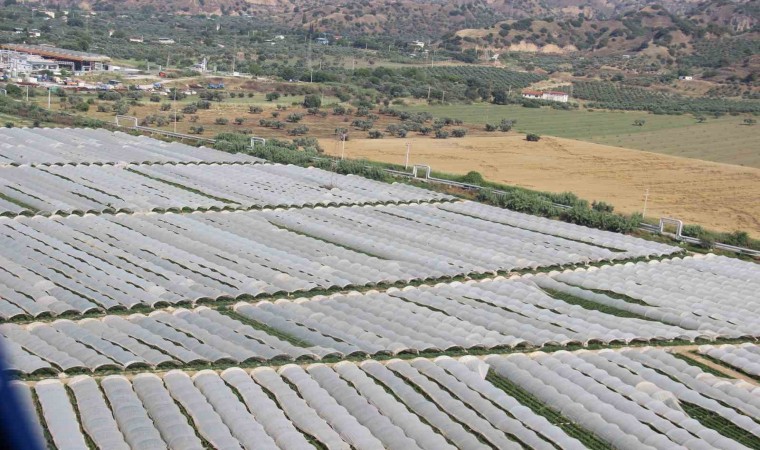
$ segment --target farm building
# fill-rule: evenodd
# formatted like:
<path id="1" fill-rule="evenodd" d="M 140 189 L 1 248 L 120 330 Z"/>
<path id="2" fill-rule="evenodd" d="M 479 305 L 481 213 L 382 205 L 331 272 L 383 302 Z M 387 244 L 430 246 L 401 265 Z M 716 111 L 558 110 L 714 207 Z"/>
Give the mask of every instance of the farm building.
<path id="1" fill-rule="evenodd" d="M 61 66 L 67 66 L 77 72 L 102 71 L 109 70 L 111 59 L 107 56 L 92 53 L 82 52 L 65 49 L 61 49 L 45 45 L 15 44 L 0 44 L 1 49 L 9 50 L 54 60 Z"/>
<path id="2" fill-rule="evenodd" d="M 541 91 L 527 90 L 522 92 L 522 96 L 523 98 L 534 99 L 541 99 L 543 94 Z"/>
<path id="3" fill-rule="evenodd" d="M 569 101 L 569 94 L 564 92 L 558 91 L 546 91 L 526 90 L 522 92 L 522 98 L 533 99 L 560 102 L 565 103 Z"/>
<path id="4" fill-rule="evenodd" d="M 566 103 L 569 99 L 569 94 L 564 92 L 558 91 L 547 91 L 542 93 L 542 99 L 546 100 Z"/>

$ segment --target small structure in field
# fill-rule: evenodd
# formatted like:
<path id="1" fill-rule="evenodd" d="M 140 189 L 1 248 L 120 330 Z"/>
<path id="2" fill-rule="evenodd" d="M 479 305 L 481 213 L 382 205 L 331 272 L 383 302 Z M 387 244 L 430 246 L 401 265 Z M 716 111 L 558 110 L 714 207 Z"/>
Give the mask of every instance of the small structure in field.
<path id="1" fill-rule="evenodd" d="M 544 91 L 526 90 L 522 92 L 522 98 L 552 101 L 566 103 L 569 101 L 569 94 L 565 92 L 559 91 Z"/>

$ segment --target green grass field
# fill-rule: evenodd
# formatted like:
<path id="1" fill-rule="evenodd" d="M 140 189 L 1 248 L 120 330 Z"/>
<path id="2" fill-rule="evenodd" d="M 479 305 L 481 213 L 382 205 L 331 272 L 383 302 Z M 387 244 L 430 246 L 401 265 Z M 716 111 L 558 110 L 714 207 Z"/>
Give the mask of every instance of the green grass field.
<path id="1" fill-rule="evenodd" d="M 656 115 L 643 112 L 604 111 L 598 110 L 591 112 L 584 110 L 563 111 L 546 108 L 526 108 L 515 105 L 474 104 L 470 105 L 425 105 L 402 107 L 411 111 L 428 111 L 437 117 L 451 117 L 460 119 L 470 124 L 498 123 L 502 119 L 517 119 L 515 130 L 580 140 L 627 148 L 645 150 L 659 153 L 760 168 L 760 152 L 757 144 L 760 140 L 760 125 L 749 126 L 741 124 L 746 116 L 727 116 L 717 119 L 709 117 L 705 123 L 698 123 L 692 115 Z M 645 126 L 635 126 L 633 122 L 640 119 L 646 121 Z"/>

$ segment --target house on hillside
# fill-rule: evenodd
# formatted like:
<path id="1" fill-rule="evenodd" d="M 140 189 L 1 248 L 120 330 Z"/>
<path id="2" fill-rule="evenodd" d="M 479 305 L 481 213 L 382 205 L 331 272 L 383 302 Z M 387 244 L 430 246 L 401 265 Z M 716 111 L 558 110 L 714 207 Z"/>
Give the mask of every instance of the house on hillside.
<path id="1" fill-rule="evenodd" d="M 693 76 L 689 75 L 682 75 L 684 76 L 679 76 L 679 80 L 684 81 L 691 81 L 694 79 Z"/>
<path id="2" fill-rule="evenodd" d="M 41 37 L 41 31 L 37 29 L 32 29 L 28 31 L 28 37 Z"/>
<path id="3" fill-rule="evenodd" d="M 144 42 L 144 38 L 142 37 L 131 37 L 133 38 L 129 38 L 129 42 L 136 43 L 142 43 Z"/>
<path id="4" fill-rule="evenodd" d="M 559 102 L 565 103 L 569 101 L 569 94 L 561 91 L 547 91 L 543 93 L 541 98 L 544 100 Z"/>
<path id="5" fill-rule="evenodd" d="M 315 39 L 315 41 L 316 43 L 322 45 L 329 45 L 329 41 L 327 38 L 323 37 L 319 37 Z"/>
<path id="6" fill-rule="evenodd" d="M 541 99 L 543 93 L 540 91 L 526 90 L 522 92 L 522 96 L 523 98 L 532 99 Z"/>
<path id="7" fill-rule="evenodd" d="M 422 41 L 417 40 L 408 43 L 408 46 L 417 48 L 422 49 L 425 47 L 425 43 Z"/>
<path id="8" fill-rule="evenodd" d="M 526 90 L 522 92 L 522 98 L 541 100 L 558 102 L 567 103 L 569 100 L 569 94 L 564 92 L 558 91 L 542 91 Z"/>
<path id="9" fill-rule="evenodd" d="M 156 41 L 160 44 L 165 45 L 170 45 L 175 44 L 175 41 L 171 38 L 160 38 Z"/>

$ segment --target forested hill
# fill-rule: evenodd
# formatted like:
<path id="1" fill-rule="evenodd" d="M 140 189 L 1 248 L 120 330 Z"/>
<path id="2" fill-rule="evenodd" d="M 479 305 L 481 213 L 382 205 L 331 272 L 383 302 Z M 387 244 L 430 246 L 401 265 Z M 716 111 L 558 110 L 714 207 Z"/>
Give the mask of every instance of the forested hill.
<path id="1" fill-rule="evenodd" d="M 183 14 L 248 15 L 271 21 L 275 25 L 307 28 L 312 27 L 316 30 L 353 36 L 382 34 L 404 38 L 433 39 L 464 29 L 485 29 L 499 22 L 524 19 L 576 20 L 580 17 L 590 21 L 622 20 L 626 15 L 636 13 L 647 7 L 657 8 L 702 27 L 712 26 L 736 32 L 749 30 L 756 26 L 760 13 L 757 0 L 586 0 L 580 2 L 576 0 L 38 0 L 39 5 L 57 7 L 75 7 L 96 11 L 112 11 L 124 8 L 141 9 L 147 12 Z"/>

